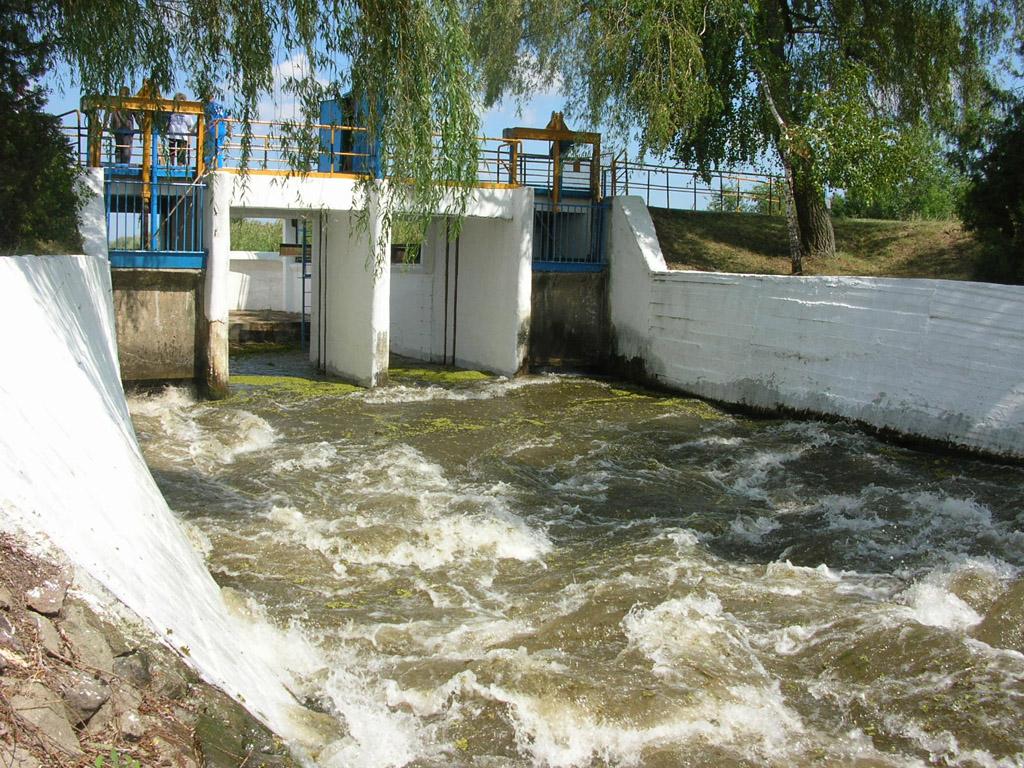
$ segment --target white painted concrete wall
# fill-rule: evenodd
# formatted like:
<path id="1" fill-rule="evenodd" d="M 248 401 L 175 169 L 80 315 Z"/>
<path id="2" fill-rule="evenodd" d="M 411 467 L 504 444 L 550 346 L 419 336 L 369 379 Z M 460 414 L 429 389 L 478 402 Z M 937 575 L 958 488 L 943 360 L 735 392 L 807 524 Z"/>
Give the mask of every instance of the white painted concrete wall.
<path id="1" fill-rule="evenodd" d="M 302 282 L 301 263 L 296 263 L 293 256 L 282 256 L 276 252 L 232 251 L 230 255 L 230 273 L 229 277 L 230 305 L 231 310 L 272 310 L 299 313 L 302 309 Z"/>
<path id="2" fill-rule="evenodd" d="M 432 223 L 421 247 L 421 263 L 416 265 L 392 265 L 391 271 L 390 316 L 391 338 L 391 349 L 395 354 L 430 362 L 441 362 L 440 339 L 435 345 L 434 336 L 434 291 L 435 275 L 440 273 L 443 282 L 443 261 L 438 269 L 433 233 L 437 225 Z M 443 304 L 437 311 L 443 313 Z"/>
<path id="3" fill-rule="evenodd" d="M 533 189 L 508 190 L 513 203 L 512 220 L 469 218 L 463 222 L 457 274 L 458 300 L 454 354 L 456 365 L 467 368 L 478 368 L 510 376 L 519 372 L 525 360 L 527 351 L 532 283 Z"/>
<path id="4" fill-rule="evenodd" d="M 525 360 L 532 285 L 531 261 L 533 228 L 532 189 L 482 190 L 470 202 L 457 247 L 453 228 L 446 258 L 445 218 L 438 217 L 429 228 L 422 247 L 422 265 L 391 267 L 391 310 L 392 350 L 401 355 L 433 362 L 454 361 L 457 366 L 484 370 L 509 376 L 517 374 Z M 448 297 L 445 296 L 446 269 Z"/>
<path id="5" fill-rule="evenodd" d="M 227 324 L 231 304 L 230 281 L 230 242 L 231 196 L 234 190 L 234 177 L 221 171 L 209 174 L 204 227 L 205 246 L 207 250 L 206 282 L 204 292 L 204 308 L 207 321 Z M 226 345 L 227 335 L 225 326 L 224 341 Z"/>
<path id="6" fill-rule="evenodd" d="M 668 387 L 727 402 L 767 408 L 783 407 L 850 418 L 878 427 L 989 452 L 1024 458 L 1024 287 L 921 279 L 759 276 L 665 271 L 649 216 L 639 198 L 617 198 L 613 206 L 611 265 L 611 314 L 617 354 L 627 359 L 641 358 L 649 375 Z"/>
<path id="7" fill-rule="evenodd" d="M 285 687 L 287 674 L 268 639 L 275 635 L 269 626 L 256 627 L 232 615 L 216 585 L 159 492 L 138 447 L 120 383 L 115 344 L 109 267 L 105 259 L 89 256 L 0 257 L 0 323 L 19 330 L 0 337 L 5 374 L 0 379 L 0 526 L 42 533 L 135 612 L 167 643 L 189 647 L 189 660 L 205 679 L 245 698 L 246 706 L 287 737 L 299 733 L 291 715 L 298 709 Z"/>
<path id="8" fill-rule="evenodd" d="M 86 255 L 108 259 L 108 246 L 104 182 L 104 168 L 86 168 L 79 180 L 85 197 L 85 202 L 79 214 L 79 229 L 82 239 L 83 250 Z"/>
<path id="9" fill-rule="evenodd" d="M 390 348 L 389 344 L 390 316 L 389 297 L 391 272 L 386 264 L 379 270 L 374 270 L 371 249 L 376 247 L 380 224 L 371 203 L 370 225 L 361 229 L 357 226 L 352 212 L 333 212 L 324 215 L 325 229 L 323 272 L 319 277 L 323 304 L 318 308 L 317 319 L 321 358 L 328 373 L 370 388 L 386 381 Z M 389 252 L 389 243 L 383 243 L 384 252 Z"/>
<path id="10" fill-rule="evenodd" d="M 328 178 L 314 175 L 285 177 L 276 175 L 263 175 L 252 171 L 245 177 L 226 171 L 220 171 L 212 175 L 220 177 L 227 190 L 228 205 L 233 208 L 244 208 L 246 217 L 267 218 L 294 218 L 300 211 L 311 212 L 322 210 L 351 210 L 359 207 L 356 191 L 357 182 L 353 179 L 334 177 Z"/>

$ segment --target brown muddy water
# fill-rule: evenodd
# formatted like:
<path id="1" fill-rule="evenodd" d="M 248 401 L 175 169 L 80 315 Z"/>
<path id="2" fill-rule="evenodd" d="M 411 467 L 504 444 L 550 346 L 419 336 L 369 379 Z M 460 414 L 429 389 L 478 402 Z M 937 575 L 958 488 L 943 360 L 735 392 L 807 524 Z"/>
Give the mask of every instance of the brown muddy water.
<path id="1" fill-rule="evenodd" d="M 167 499 L 199 544 L 216 579 L 318 656 L 320 671 L 300 682 L 307 701 L 337 717 L 348 734 L 319 759 L 329 766 L 789 766 L 1024 765 L 1024 654 L 979 640 L 984 616 L 1024 569 L 1024 469 L 897 448 L 844 424 L 736 417 L 699 402 L 567 375 L 506 380 L 399 368 L 393 385 L 374 392 L 312 382 L 299 355 L 244 359 L 234 370 L 278 377 L 236 377 L 231 400 L 199 404 L 183 389 L 132 398 L 132 413 L 148 461 Z"/>

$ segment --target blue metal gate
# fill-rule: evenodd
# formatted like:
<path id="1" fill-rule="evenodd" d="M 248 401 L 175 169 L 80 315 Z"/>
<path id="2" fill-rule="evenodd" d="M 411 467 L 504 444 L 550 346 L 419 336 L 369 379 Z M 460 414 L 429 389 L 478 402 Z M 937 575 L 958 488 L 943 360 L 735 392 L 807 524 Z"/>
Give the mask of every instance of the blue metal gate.
<path id="1" fill-rule="evenodd" d="M 533 271 L 586 272 L 601 272 L 606 266 L 606 224 L 608 204 L 604 202 L 554 203 L 547 199 L 537 198 L 534 207 L 533 252 Z"/>
<path id="2" fill-rule="evenodd" d="M 205 183 L 170 180 L 147 182 L 140 179 L 111 174 L 108 170 L 105 186 L 105 199 L 108 245 L 111 266 L 117 268 L 155 268 L 200 269 L 205 267 L 204 224 Z"/>

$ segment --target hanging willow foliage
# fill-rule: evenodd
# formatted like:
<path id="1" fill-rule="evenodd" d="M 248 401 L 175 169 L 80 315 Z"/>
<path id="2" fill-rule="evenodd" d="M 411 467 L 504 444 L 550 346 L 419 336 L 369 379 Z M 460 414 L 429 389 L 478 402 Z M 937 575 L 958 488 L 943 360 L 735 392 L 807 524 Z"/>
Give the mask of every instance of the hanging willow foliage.
<path id="1" fill-rule="evenodd" d="M 642 147 L 703 169 L 762 161 L 770 150 L 791 173 L 801 253 L 830 256 L 835 247 L 823 189 L 870 183 L 883 190 L 905 176 L 906 142 L 935 132 L 949 136 L 964 118 L 982 107 L 998 85 L 995 69 L 1006 54 L 1021 44 L 1022 0 L 544 0 L 472 0 L 470 14 L 487 103 L 526 92 L 536 81 L 561 81 L 574 116 L 637 138 Z"/>
<path id="2" fill-rule="evenodd" d="M 222 101 L 242 124 L 242 166 L 246 165 L 251 148 L 251 122 L 258 118 L 261 102 L 275 90 L 275 68 L 281 56 L 299 56 L 306 65 L 292 68 L 279 86 L 297 104 L 297 112 L 280 130 L 291 148 L 288 160 L 298 174 L 315 168 L 319 148 L 317 136 L 302 125 L 318 122 L 320 101 L 352 92 L 353 102 L 364 106 L 358 122 L 366 127 L 370 146 L 379 143 L 379 159 L 392 184 L 380 187 L 370 178 L 359 182 L 364 202 L 379 194 L 386 232 L 396 211 L 408 212 L 424 227 L 436 213 L 462 214 L 476 176 L 478 119 L 474 102 L 475 82 L 470 75 L 470 43 L 459 0 L 330 0 L 74 0 L 42 0 L 34 5 L 34 33 L 55 41 L 55 56 L 72 67 L 84 93 L 116 93 L 120 86 L 148 79 L 164 94 L 182 86 L 175 79 L 185 72 L 185 87 L 202 100 Z M 384 257 L 379 252 L 374 268 L 380 270 Z"/>

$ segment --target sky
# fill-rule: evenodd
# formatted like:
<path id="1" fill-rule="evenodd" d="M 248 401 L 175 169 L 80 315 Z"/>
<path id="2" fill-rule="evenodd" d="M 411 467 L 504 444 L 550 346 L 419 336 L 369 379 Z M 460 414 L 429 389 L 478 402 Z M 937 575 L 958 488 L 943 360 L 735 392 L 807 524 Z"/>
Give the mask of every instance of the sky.
<path id="1" fill-rule="evenodd" d="M 509 100 L 485 111 L 481 118 L 481 136 L 500 138 L 503 128 L 516 126 L 545 127 L 553 111 L 562 111 L 565 102 L 553 83 L 550 87 L 541 87 L 537 94 L 520 106 Z M 291 119 L 296 113 L 294 101 L 289 94 L 282 92 L 281 85 L 288 75 L 300 73 L 305 65 L 304 57 L 295 56 L 281 60 L 275 68 L 274 91 L 263 99 L 260 110 L 260 120 Z M 60 66 L 43 78 L 43 84 L 48 90 L 47 111 L 53 114 L 61 114 L 78 108 L 82 96 L 77 85 L 66 66 Z M 136 90 L 140 84 L 134 83 L 132 90 Z M 178 80 L 185 81 L 183 72 Z"/>

